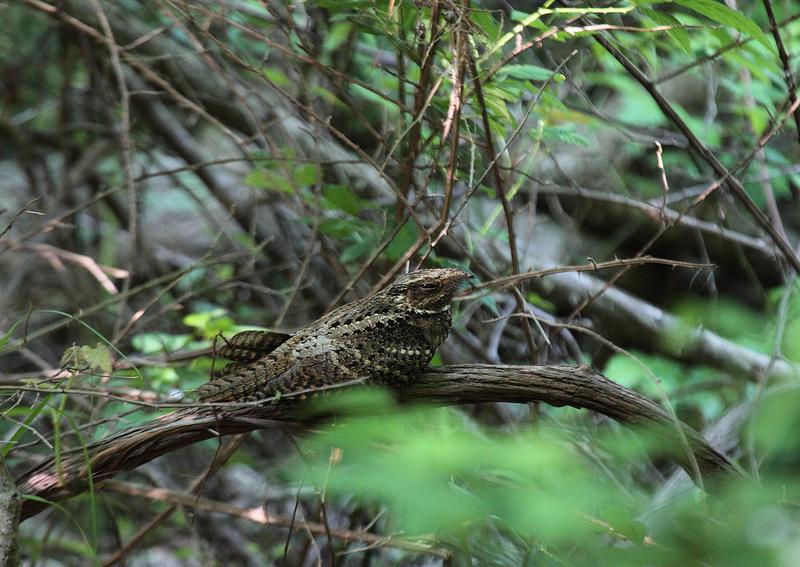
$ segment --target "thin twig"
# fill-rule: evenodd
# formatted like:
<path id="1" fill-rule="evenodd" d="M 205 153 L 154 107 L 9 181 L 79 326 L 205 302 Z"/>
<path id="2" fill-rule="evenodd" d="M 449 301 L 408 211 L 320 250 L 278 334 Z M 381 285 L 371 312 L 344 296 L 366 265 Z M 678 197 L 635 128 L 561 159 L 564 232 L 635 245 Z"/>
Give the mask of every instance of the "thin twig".
<path id="1" fill-rule="evenodd" d="M 99 0 L 91 0 L 97 18 L 106 40 L 106 45 L 109 51 L 111 66 L 120 96 L 120 152 L 125 189 L 127 194 L 128 216 L 128 229 L 131 236 L 131 250 L 128 256 L 128 263 L 127 272 L 133 273 L 135 260 L 141 247 L 141 236 L 139 228 L 139 208 L 133 169 L 133 155 L 134 147 L 131 139 L 130 102 L 130 94 L 128 90 L 120 58 L 120 49 L 117 43 L 105 12 Z M 117 306 L 117 316 L 114 324 L 115 330 L 114 334 L 116 340 L 121 326 L 127 301 L 123 299 Z M 131 277 L 123 280 L 123 291 L 127 291 L 131 284 Z"/>
<path id="2" fill-rule="evenodd" d="M 12 243 L 12 248 L 26 249 L 37 252 L 43 256 L 52 260 L 57 258 L 74 263 L 82 267 L 93 276 L 102 287 L 111 294 L 115 294 L 120 292 L 108 276 L 109 275 L 115 278 L 129 278 L 130 271 L 99 264 L 91 257 L 66 250 L 44 243 L 24 243 L 17 246 Z"/>
<path id="3" fill-rule="evenodd" d="M 770 23 L 770 29 L 773 35 L 781 62 L 784 76 L 789 96 L 789 100 L 794 104 L 798 99 L 797 88 L 792 70 L 791 59 L 780 34 L 779 26 L 776 22 L 771 0 L 762 0 Z M 800 144 L 800 108 L 796 108 L 793 113 L 798 141 Z"/>
<path id="4" fill-rule="evenodd" d="M 263 507 L 243 508 L 222 502 L 161 488 L 153 488 L 120 481 L 106 481 L 103 486 L 107 490 L 125 495 L 142 497 L 159 502 L 168 502 L 173 504 L 245 519 L 262 525 L 289 528 L 294 524 L 294 518 L 269 514 Z M 361 541 L 379 546 L 391 547 L 413 552 L 445 557 L 450 555 L 447 550 L 391 536 L 383 536 L 360 530 L 346 530 L 327 527 L 321 523 L 303 521 L 303 527 L 318 535 L 329 535 L 345 541 Z"/>
<path id="5" fill-rule="evenodd" d="M 626 259 L 617 259 L 601 262 L 591 262 L 587 264 L 562 266 L 516 274 L 487 281 L 472 287 L 458 296 L 460 300 L 471 296 L 474 292 L 486 289 L 496 290 L 515 285 L 526 280 L 540 278 L 555 274 L 573 272 L 595 272 L 600 270 L 618 267 L 625 267 L 652 264 L 667 265 L 675 268 L 696 269 L 712 269 L 717 267 L 713 264 L 696 263 L 649 256 L 640 256 Z"/>
<path id="6" fill-rule="evenodd" d="M 476 96 L 480 111 L 491 168 L 494 176 L 495 184 L 502 205 L 508 236 L 512 272 L 512 276 L 520 274 L 520 265 L 513 219 L 513 215 L 506 191 L 506 185 L 497 162 L 499 157 L 495 150 L 494 141 L 480 79 L 474 59 L 469 51 L 467 56 Z M 538 349 L 528 319 L 523 317 L 520 324 L 527 342 L 529 357 L 531 364 L 536 364 L 538 356 Z M 518 312 L 527 313 L 525 303 L 520 290 L 514 296 Z"/>
<path id="7" fill-rule="evenodd" d="M 737 39 L 721 47 L 709 54 L 671 71 L 667 72 L 653 80 L 653 84 L 659 84 L 673 79 L 704 63 L 715 60 L 725 53 L 731 50 L 744 45 L 753 40 L 755 36 L 749 35 L 740 35 Z M 786 18 L 779 23 L 777 27 L 781 28 L 799 18 L 800 18 L 800 13 L 799 13 Z"/>
<path id="8" fill-rule="evenodd" d="M 646 76 L 629 58 L 611 44 L 602 34 L 597 34 L 592 37 L 617 60 L 632 77 L 636 79 L 651 96 L 668 119 L 679 128 L 686 137 L 690 145 L 705 162 L 710 166 L 748 211 L 757 223 L 764 229 L 796 271 L 800 273 L 800 259 L 790 245 L 747 193 L 741 183 L 703 143 L 694 133 L 666 99 Z M 793 110 L 798 107 L 793 104 Z"/>
<path id="9" fill-rule="evenodd" d="M 2 239 L 4 235 L 8 233 L 13 226 L 17 219 L 23 214 L 27 212 L 33 212 L 28 210 L 28 206 L 29 207 L 39 199 L 39 197 L 34 197 L 27 202 L 23 207 L 18 210 L 2 230 L 0 230 L 0 239 Z"/>
<path id="10" fill-rule="evenodd" d="M 192 498 L 196 501 L 200 500 L 200 496 L 192 496 L 200 493 L 207 480 L 225 464 L 246 439 L 247 434 L 241 434 L 230 439 L 219 448 L 211 464 L 206 471 L 193 480 L 188 491 L 184 496 Z M 121 547 L 110 557 L 103 562 L 103 567 L 109 567 L 116 564 L 135 547 L 151 532 L 165 521 L 175 512 L 180 503 L 174 502 L 137 531 L 126 544 Z M 125 485 L 125 483 L 117 483 L 113 480 L 103 485 L 105 488 L 109 484 Z M 117 492 L 122 492 L 118 488 Z"/>

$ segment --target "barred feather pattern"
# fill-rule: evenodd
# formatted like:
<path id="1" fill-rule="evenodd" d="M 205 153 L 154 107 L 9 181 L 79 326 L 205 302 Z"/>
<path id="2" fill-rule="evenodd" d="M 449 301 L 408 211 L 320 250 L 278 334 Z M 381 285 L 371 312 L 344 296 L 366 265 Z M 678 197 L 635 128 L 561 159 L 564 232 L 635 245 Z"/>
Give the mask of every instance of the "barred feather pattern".
<path id="1" fill-rule="evenodd" d="M 220 351 L 220 355 L 233 361 L 216 377 L 195 392 L 202 402 L 265 402 L 287 396 L 303 399 L 307 394 L 319 389 L 354 381 L 394 382 L 408 380 L 425 368 L 448 335 L 452 323 L 451 301 L 460 284 L 471 276 L 466 272 L 454 269 L 425 269 L 401 276 L 385 289 L 369 297 L 344 305 L 290 336 L 266 331 L 247 331 L 234 336 Z"/>

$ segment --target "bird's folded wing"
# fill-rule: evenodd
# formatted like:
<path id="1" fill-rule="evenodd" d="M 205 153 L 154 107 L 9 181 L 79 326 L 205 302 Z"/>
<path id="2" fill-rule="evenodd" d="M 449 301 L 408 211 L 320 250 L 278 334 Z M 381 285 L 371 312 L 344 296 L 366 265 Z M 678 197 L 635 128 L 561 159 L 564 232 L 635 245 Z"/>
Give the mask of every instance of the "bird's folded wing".
<path id="1" fill-rule="evenodd" d="M 243 363 L 251 362 L 272 352 L 278 347 L 289 339 L 293 335 L 272 331 L 264 331 L 253 330 L 238 333 L 229 339 L 223 339 L 225 344 L 216 351 L 217 357 L 227 359 L 234 362 Z"/>

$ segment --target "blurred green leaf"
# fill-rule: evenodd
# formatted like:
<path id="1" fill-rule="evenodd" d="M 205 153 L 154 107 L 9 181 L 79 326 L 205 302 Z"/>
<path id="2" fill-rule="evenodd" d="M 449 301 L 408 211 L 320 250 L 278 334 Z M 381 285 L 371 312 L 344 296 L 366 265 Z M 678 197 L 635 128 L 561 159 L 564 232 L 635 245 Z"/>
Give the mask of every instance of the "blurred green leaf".
<path id="1" fill-rule="evenodd" d="M 113 359 L 111 350 L 105 345 L 98 342 L 94 348 L 87 345 L 77 346 L 77 345 L 67 348 L 61 358 L 60 366 L 65 368 L 86 369 L 106 374 L 110 374 L 113 368 Z"/>
<path id="2" fill-rule="evenodd" d="M 135 335 L 131 341 L 134 348 L 139 352 L 143 354 L 154 354 L 164 352 L 173 352 L 181 349 L 187 346 L 192 339 L 191 335 L 187 334 L 173 334 L 157 332 L 145 333 Z"/>
<path id="3" fill-rule="evenodd" d="M 418 235 L 418 228 L 409 220 L 400 230 L 393 240 L 386 248 L 384 255 L 391 261 L 395 261 L 402 257 L 409 248 L 417 241 Z"/>
<path id="4" fill-rule="evenodd" d="M 800 413 L 798 409 L 800 402 L 800 391 L 795 387 L 784 387 L 766 397 L 760 403 L 755 414 L 755 419 L 751 427 L 760 449 L 766 453 L 778 451 L 794 455 L 800 454 L 800 438 L 797 434 L 800 429 Z"/>
<path id="5" fill-rule="evenodd" d="M 510 438 L 495 437 L 464 429 L 462 417 L 448 409 L 385 410 L 343 421 L 303 444 L 307 455 L 314 456 L 310 470 L 302 469 L 293 471 L 303 479 L 309 474 L 317 485 L 324 484 L 331 494 L 347 494 L 365 502 L 373 499 L 388 502 L 400 529 L 410 533 L 443 532 L 462 529 L 467 522 L 481 521 L 493 516 L 500 517 L 516 530 L 559 541 L 591 536 L 591 525 L 575 509 L 576 503 L 587 506 L 612 499 L 612 491 L 599 489 L 585 464 L 549 433 L 543 434 L 526 433 Z M 562 495 L 567 486 L 572 497 L 564 499 Z"/>
<path id="6" fill-rule="evenodd" d="M 323 188 L 323 195 L 322 206 L 327 209 L 338 210 L 354 216 L 359 214 L 363 210 L 371 208 L 371 204 L 363 200 L 354 193 L 349 187 L 342 185 L 328 185 Z"/>
<path id="7" fill-rule="evenodd" d="M 477 25 L 481 32 L 487 36 L 490 42 L 494 42 L 498 41 L 502 33 L 502 29 L 497 20 L 493 17 L 491 13 L 487 11 L 475 10 L 469 11 L 469 16 L 473 23 Z"/>
<path id="8" fill-rule="evenodd" d="M 576 124 L 571 123 L 567 123 L 559 125 L 549 125 L 542 130 L 542 138 L 546 140 L 552 140 L 578 146 L 587 147 L 589 143 L 587 138 L 577 132 Z M 531 133 L 535 135 L 535 131 L 531 129 Z"/>
<path id="9" fill-rule="evenodd" d="M 374 249 L 375 245 L 375 242 L 367 238 L 363 238 L 359 235 L 355 234 L 353 238 L 354 242 L 345 248 L 342 253 L 340 258 L 343 263 L 348 264 L 364 256 Z"/>
<path id="10" fill-rule="evenodd" d="M 345 43 L 353 27 L 349 21 L 341 21 L 343 22 L 338 22 L 331 26 L 326 35 L 322 48 L 324 52 L 331 53 L 335 51 Z"/>
<path id="11" fill-rule="evenodd" d="M 319 223 L 319 228 L 322 233 L 335 238 L 350 239 L 356 233 L 365 230 L 364 222 L 357 219 L 347 218 L 325 218 Z"/>
<path id="12" fill-rule="evenodd" d="M 3 334 L 0 338 L 0 349 L 2 349 L 9 341 L 13 333 L 17 327 L 21 322 L 21 320 L 18 320 L 10 327 L 8 331 Z"/>
<path id="13" fill-rule="evenodd" d="M 638 9 L 644 15 L 660 25 L 665 26 L 670 26 L 675 28 L 667 32 L 676 42 L 687 55 L 692 55 L 693 51 L 691 39 L 687 30 L 681 29 L 682 23 L 674 16 L 664 11 L 654 10 L 643 8 Z"/>
<path id="14" fill-rule="evenodd" d="M 309 164 L 300 165 L 293 170 L 293 180 L 296 185 L 308 187 L 315 185 L 318 179 L 318 169 L 316 164 Z"/>
<path id="15" fill-rule="evenodd" d="M 287 87 L 292 84 L 291 80 L 280 70 L 272 67 L 266 67 L 263 71 L 266 78 L 276 85 L 280 87 Z"/>
<path id="16" fill-rule="evenodd" d="M 703 15 L 725 26 L 729 26 L 744 34 L 754 38 L 768 49 L 773 51 L 773 46 L 769 39 L 757 24 L 741 13 L 726 6 L 724 3 L 713 0 L 668 0 L 673 2 Z"/>
<path id="17" fill-rule="evenodd" d="M 191 313 L 183 317 L 182 322 L 186 325 L 194 328 L 203 336 L 210 339 L 222 332 L 231 331 L 235 326 L 234 321 L 227 315 L 227 311 L 221 307 L 208 310 Z"/>
<path id="18" fill-rule="evenodd" d="M 548 69 L 534 65 L 528 64 L 510 64 L 504 66 L 498 71 L 496 77 L 499 82 L 510 76 L 515 78 L 528 80 L 541 81 L 546 81 L 552 79 L 558 82 L 565 80 L 565 78 L 562 74 L 554 72 Z"/>
<path id="19" fill-rule="evenodd" d="M 269 170 L 263 169 L 251 171 L 245 178 L 243 182 L 249 186 L 266 189 L 272 191 L 278 191 L 286 193 L 292 193 L 294 189 L 293 185 L 286 178 L 279 174 Z"/>

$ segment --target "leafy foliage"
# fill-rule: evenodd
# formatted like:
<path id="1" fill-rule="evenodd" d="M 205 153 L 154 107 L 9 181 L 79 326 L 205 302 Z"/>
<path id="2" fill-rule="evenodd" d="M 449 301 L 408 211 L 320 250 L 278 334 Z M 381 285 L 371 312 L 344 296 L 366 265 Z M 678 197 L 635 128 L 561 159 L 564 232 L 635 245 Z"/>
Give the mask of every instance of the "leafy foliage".
<path id="1" fill-rule="evenodd" d="M 302 445 L 307 466 L 288 468 L 288 472 L 303 483 L 311 482 L 321 492 L 366 504 L 386 503 L 391 515 L 388 530 L 411 535 L 428 535 L 441 544 L 465 551 L 463 542 L 470 541 L 475 548 L 489 544 L 489 532 L 509 534 L 516 549 L 509 559 L 491 553 L 486 562 L 501 565 L 527 556 L 529 561 L 567 560 L 574 565 L 616 564 L 621 565 L 666 564 L 705 562 L 724 565 L 783 564 L 800 532 L 795 512 L 785 505 L 795 498 L 785 478 L 759 486 L 744 481 L 715 487 L 715 496 L 707 496 L 697 489 L 684 491 L 657 505 L 650 501 L 641 480 L 619 483 L 623 470 L 641 460 L 643 453 L 657 454 L 665 448 L 641 430 L 634 439 L 616 434 L 592 441 L 603 447 L 604 472 L 598 471 L 596 456 L 590 458 L 557 419 L 534 429 L 515 430 L 512 435 L 500 435 L 477 428 L 459 412 L 448 409 L 397 409 L 385 398 L 372 393 L 337 402 L 340 421 Z M 786 410 L 798 401 L 795 388 L 791 395 L 767 399 L 752 427 L 759 447 L 779 460 L 796 451 L 796 443 L 777 440 L 793 438 L 788 429 L 797 425 Z"/>

